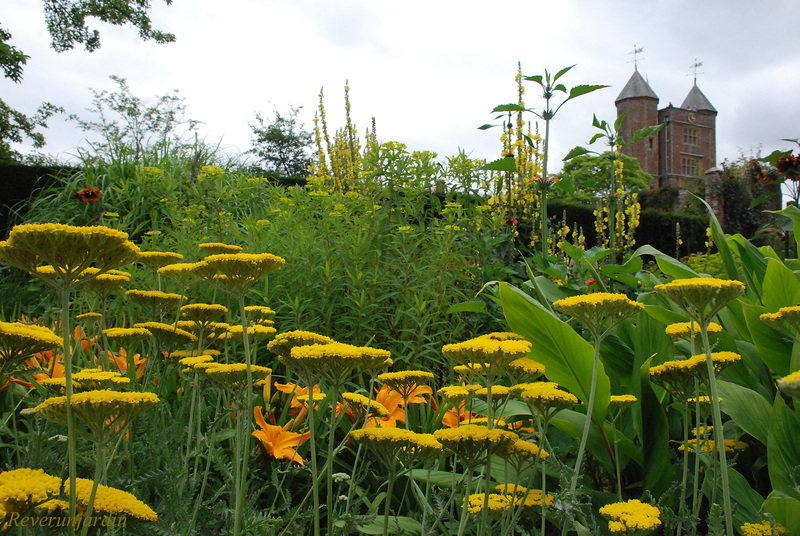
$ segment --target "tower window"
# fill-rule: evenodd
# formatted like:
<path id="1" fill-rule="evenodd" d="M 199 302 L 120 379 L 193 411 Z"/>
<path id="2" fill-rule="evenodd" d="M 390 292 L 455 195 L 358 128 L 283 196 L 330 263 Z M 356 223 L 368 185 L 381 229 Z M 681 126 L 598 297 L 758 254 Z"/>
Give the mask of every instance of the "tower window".
<path id="1" fill-rule="evenodd" d="M 649 149 L 653 149 L 654 145 L 653 139 L 652 137 L 648 139 L 649 143 Z"/>
<path id="2" fill-rule="evenodd" d="M 683 157 L 682 160 L 682 174 L 686 176 L 699 177 L 699 160 L 695 158 Z"/>
<path id="3" fill-rule="evenodd" d="M 684 127 L 684 143 L 688 145 L 698 145 L 698 129 L 693 127 Z"/>

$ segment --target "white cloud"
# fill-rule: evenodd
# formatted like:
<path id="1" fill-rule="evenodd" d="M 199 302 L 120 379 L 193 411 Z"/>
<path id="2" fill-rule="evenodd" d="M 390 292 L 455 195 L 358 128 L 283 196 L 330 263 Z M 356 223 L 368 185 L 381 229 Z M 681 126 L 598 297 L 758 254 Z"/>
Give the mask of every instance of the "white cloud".
<path id="1" fill-rule="evenodd" d="M 777 31 L 779 21 L 795 18 L 794 6 L 779 0 L 760 2 L 643 2 L 628 0 L 601 2 L 508 0 L 499 2 L 410 0 L 401 4 L 351 0 L 298 0 L 292 3 L 263 0 L 234 0 L 222 6 L 211 0 L 176 0 L 170 7 L 156 1 L 152 13 L 154 26 L 177 34 L 175 44 L 142 43 L 133 29 L 99 25 L 103 47 L 92 55 L 79 50 L 58 55 L 51 51 L 40 8 L 33 2 L 6 5 L 3 23 L 14 35 L 13 43 L 31 56 L 22 85 L 0 80 L 0 90 L 9 104 L 30 113 L 45 99 L 79 113 L 91 103 L 89 88 L 114 89 L 108 74 L 126 77 L 135 94 L 145 98 L 179 89 L 192 117 L 205 122 L 200 131 L 211 141 L 220 140 L 232 149 L 248 149 L 253 112 L 304 106 L 300 118 L 310 130 L 320 88 L 324 86 L 327 117 L 331 130 L 344 125 L 343 86 L 349 79 L 353 118 L 361 134 L 376 116 L 379 139 L 407 142 L 411 149 L 434 150 L 443 158 L 463 148 L 474 157 L 495 158 L 501 149 L 495 131 L 478 132 L 477 127 L 492 120 L 491 108 L 516 99 L 515 73 L 518 60 L 527 76 L 578 64 L 563 80 L 568 87 L 587 82 L 614 86 L 568 102 L 552 124 L 551 169 L 560 167 L 560 158 L 575 145 L 585 145 L 593 133 L 591 115 L 611 121 L 616 114 L 613 102 L 633 71 L 631 51 L 635 45 L 645 48 L 639 68 L 661 99 L 659 106 L 680 105 L 693 83 L 690 68 L 695 59 L 704 63 L 697 83 L 718 111 L 717 159 L 737 158 L 739 151 L 762 146 L 764 152 L 789 146 L 779 139 L 798 137 L 798 88 L 800 80 L 794 35 Z M 79 144 L 83 134 L 56 120 L 48 136 L 48 150 L 58 154 Z M 526 104 L 539 110 L 543 104 L 535 84 L 527 83 Z"/>

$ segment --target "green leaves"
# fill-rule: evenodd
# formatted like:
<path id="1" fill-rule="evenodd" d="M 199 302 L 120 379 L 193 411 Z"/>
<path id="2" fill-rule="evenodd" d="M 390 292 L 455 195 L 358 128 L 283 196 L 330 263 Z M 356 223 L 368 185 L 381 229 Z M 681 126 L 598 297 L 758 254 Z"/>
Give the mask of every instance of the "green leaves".
<path id="1" fill-rule="evenodd" d="M 786 405 L 781 396 L 777 396 L 772 410 L 769 428 L 767 449 L 769 462 L 768 469 L 773 489 L 795 499 L 800 499 L 800 493 L 798 493 L 797 483 L 800 476 L 800 445 L 797 440 L 800 435 L 800 420 Z"/>
<path id="2" fill-rule="evenodd" d="M 516 173 L 517 171 L 516 162 L 515 158 L 505 157 L 493 161 L 488 163 L 484 165 L 479 168 L 480 170 L 489 171 L 499 171 Z"/>

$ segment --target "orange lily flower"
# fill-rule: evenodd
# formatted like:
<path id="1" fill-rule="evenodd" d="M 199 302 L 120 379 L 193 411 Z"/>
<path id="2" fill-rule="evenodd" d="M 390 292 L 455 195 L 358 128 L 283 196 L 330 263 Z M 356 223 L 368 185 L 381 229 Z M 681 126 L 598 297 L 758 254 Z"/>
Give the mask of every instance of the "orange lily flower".
<path id="1" fill-rule="evenodd" d="M 398 422 L 405 423 L 405 413 L 403 403 L 403 394 L 398 391 L 391 389 L 388 385 L 384 385 L 379 391 L 376 388 L 376 394 L 375 401 L 383 405 L 389 412 L 389 417 L 374 417 L 367 420 L 365 427 L 396 427 Z M 421 385 L 409 390 L 408 404 L 428 402 L 422 395 L 427 394 L 432 394 L 432 390 L 431 386 Z"/>
<path id="2" fill-rule="evenodd" d="M 468 422 L 477 415 L 465 410 L 466 401 L 461 401 L 458 406 L 449 408 L 445 413 L 441 421 L 444 426 L 452 428 Z"/>
<path id="3" fill-rule="evenodd" d="M 280 384 L 282 383 L 275 382 L 274 384 L 277 390 L 286 394 L 294 394 L 290 404 L 290 414 L 295 414 L 307 405 L 297 400 L 298 396 L 308 395 L 308 387 L 301 387 L 293 383 Z M 314 395 L 318 394 L 322 391 L 318 385 L 314 385 L 313 390 Z"/>
<path id="4" fill-rule="evenodd" d="M 277 425 L 271 425 L 266 423 L 263 415 L 261 406 L 254 407 L 254 415 L 256 422 L 260 429 L 252 432 L 252 435 L 260 440 L 267 452 L 277 459 L 288 459 L 299 463 L 305 465 L 304 460 L 299 456 L 295 450 L 296 447 L 302 444 L 310 438 L 310 432 L 300 434 L 288 431 Z"/>
<path id="5" fill-rule="evenodd" d="M 127 368 L 128 364 L 127 353 L 124 347 L 120 347 L 118 356 L 113 355 L 109 350 L 108 353 L 109 359 L 112 364 L 116 366 L 123 375 L 127 375 Z M 133 360 L 136 371 L 136 375 L 137 379 L 141 379 L 143 376 L 147 362 L 147 358 L 141 358 L 140 354 L 134 354 Z"/>

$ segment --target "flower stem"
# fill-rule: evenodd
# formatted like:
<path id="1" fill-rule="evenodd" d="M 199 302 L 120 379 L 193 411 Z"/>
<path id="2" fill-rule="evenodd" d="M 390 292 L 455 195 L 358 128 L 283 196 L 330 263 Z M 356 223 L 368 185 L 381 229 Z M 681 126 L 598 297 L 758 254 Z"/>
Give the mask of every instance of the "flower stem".
<path id="1" fill-rule="evenodd" d="M 77 474 L 76 451 L 76 433 L 74 412 L 71 403 L 73 393 L 72 370 L 72 361 L 70 325 L 70 295 L 71 287 L 68 283 L 60 289 L 61 317 L 63 345 L 66 404 L 66 411 L 68 435 L 68 463 L 69 485 L 69 513 L 70 519 L 74 520 L 77 512 L 77 497 L 76 480 Z M 75 535 L 75 529 L 74 524 L 70 523 L 69 535 Z"/>

